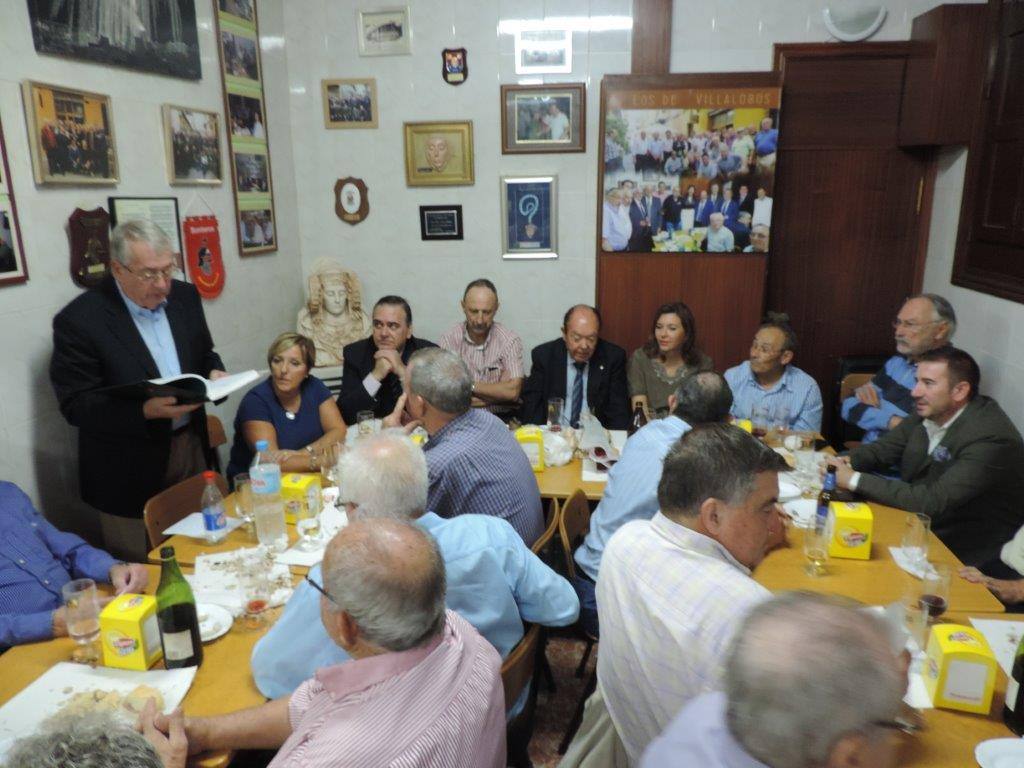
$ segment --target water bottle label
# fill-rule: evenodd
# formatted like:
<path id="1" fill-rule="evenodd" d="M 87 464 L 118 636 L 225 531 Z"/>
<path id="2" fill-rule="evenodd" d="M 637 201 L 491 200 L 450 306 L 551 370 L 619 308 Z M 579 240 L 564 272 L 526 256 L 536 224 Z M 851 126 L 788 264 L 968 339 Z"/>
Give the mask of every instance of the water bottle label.
<path id="1" fill-rule="evenodd" d="M 226 528 L 226 520 L 224 512 L 223 505 L 215 505 L 217 506 L 207 507 L 202 510 L 205 531 L 217 531 Z"/>
<path id="2" fill-rule="evenodd" d="M 261 466 L 250 471 L 250 481 L 253 492 L 257 494 L 266 494 L 279 493 L 281 482 L 280 472 L 274 472 L 272 467 L 270 470 Z"/>

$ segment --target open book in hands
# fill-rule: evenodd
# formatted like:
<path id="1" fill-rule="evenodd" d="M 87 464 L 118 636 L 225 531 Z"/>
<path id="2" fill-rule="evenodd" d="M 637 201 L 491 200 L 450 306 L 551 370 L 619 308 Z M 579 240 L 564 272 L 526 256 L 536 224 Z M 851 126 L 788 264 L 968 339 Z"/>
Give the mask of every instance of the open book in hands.
<path id="1" fill-rule="evenodd" d="M 195 374 L 184 374 L 177 376 L 143 381 L 131 384 L 105 388 L 101 391 L 114 396 L 129 399 L 146 400 L 153 397 L 175 397 L 178 404 L 188 404 L 208 402 L 218 403 L 224 400 L 228 395 L 245 387 L 258 379 L 259 375 L 255 369 L 225 376 L 215 380 L 210 380 Z"/>

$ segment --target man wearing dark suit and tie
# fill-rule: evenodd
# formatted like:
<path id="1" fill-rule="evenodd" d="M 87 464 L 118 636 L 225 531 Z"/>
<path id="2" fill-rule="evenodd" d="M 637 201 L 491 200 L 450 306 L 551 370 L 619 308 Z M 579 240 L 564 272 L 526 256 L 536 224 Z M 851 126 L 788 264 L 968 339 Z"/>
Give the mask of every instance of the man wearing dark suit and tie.
<path id="1" fill-rule="evenodd" d="M 740 211 L 745 211 L 753 215 L 754 201 L 754 196 L 750 194 L 748 186 L 744 185 L 740 185 L 738 195 L 736 201 Z"/>
<path id="2" fill-rule="evenodd" d="M 695 226 L 700 227 L 705 227 L 709 225 L 710 218 L 711 214 L 715 212 L 713 203 L 709 198 L 706 190 L 701 190 L 699 199 L 695 208 Z"/>
<path id="3" fill-rule="evenodd" d="M 651 251 L 653 247 L 652 235 L 657 232 L 661 222 L 661 200 L 652 194 L 653 190 L 650 184 L 645 184 L 641 195 L 635 194 L 629 210 L 632 227 L 632 234 L 626 250 L 633 251 Z"/>
<path id="4" fill-rule="evenodd" d="M 213 379 L 225 375 L 205 320 L 201 300 L 194 286 L 171 278 L 176 268 L 170 239 L 156 224 L 141 220 L 121 223 L 111 235 L 111 273 L 99 287 L 81 294 L 57 314 L 53 322 L 53 351 L 49 373 L 63 416 L 78 429 L 80 491 L 83 500 L 99 510 L 106 549 L 119 558 L 144 562 L 149 549 L 141 513 L 149 497 L 208 468 L 208 441 L 205 412 L 200 404 L 178 405 L 174 397 L 154 397 L 141 401 L 111 396 L 104 388 L 190 373 Z"/>
<path id="5" fill-rule="evenodd" d="M 879 503 L 928 515 L 932 521 L 932 530 L 964 564 L 986 571 L 998 566 L 1002 545 L 1011 540 L 1024 521 L 1024 443 L 1018 430 L 994 400 L 978 394 L 980 371 L 970 354 L 948 345 L 920 354 L 917 360 L 916 383 L 912 391 L 916 411 L 873 443 L 859 445 L 847 459 L 829 460 L 837 466 L 837 484 Z M 893 464 L 900 467 L 899 480 L 871 473 L 885 473 Z"/>
<path id="6" fill-rule="evenodd" d="M 725 218 L 725 224 L 728 226 L 735 221 L 739 213 L 739 208 L 737 203 L 732 197 L 732 189 L 727 185 L 723 192 L 723 198 L 718 212 L 722 213 Z"/>
<path id="7" fill-rule="evenodd" d="M 412 336 L 412 313 L 408 302 L 400 296 L 389 295 L 381 298 L 373 307 L 371 336 L 347 345 L 343 349 L 343 379 L 337 403 L 347 425 L 355 424 L 360 411 L 373 411 L 375 418 L 384 418 L 392 413 L 402 392 L 402 380 L 407 362 L 412 354 L 420 349 L 437 346 L 432 342 Z"/>
<path id="8" fill-rule="evenodd" d="M 578 427 L 582 413 L 590 411 L 607 429 L 626 429 L 630 418 L 626 373 L 626 354 L 622 348 L 599 338 L 600 314 L 594 307 L 578 305 L 571 308 L 564 317 L 562 337 L 535 347 L 532 351 L 532 368 L 522 392 L 521 422 L 531 424 L 544 424 L 547 420 L 547 402 L 553 398 L 562 398 L 564 402 L 562 425 Z"/>

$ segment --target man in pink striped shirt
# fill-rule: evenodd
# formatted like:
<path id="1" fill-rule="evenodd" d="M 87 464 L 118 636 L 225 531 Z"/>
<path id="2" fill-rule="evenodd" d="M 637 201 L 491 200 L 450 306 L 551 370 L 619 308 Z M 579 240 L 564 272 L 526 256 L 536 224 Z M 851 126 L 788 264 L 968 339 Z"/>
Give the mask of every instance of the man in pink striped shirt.
<path id="1" fill-rule="evenodd" d="M 473 379 L 473 406 L 486 408 L 505 420 L 516 413 L 524 376 L 522 341 L 517 334 L 494 320 L 499 304 L 495 286 L 490 280 L 482 278 L 473 281 L 466 287 L 461 304 L 466 320 L 455 324 L 439 340 L 439 346 L 456 354 L 465 362 Z"/>
<path id="2" fill-rule="evenodd" d="M 329 544 L 323 564 L 324 585 L 309 582 L 321 592 L 321 619 L 330 637 L 352 656 L 351 662 L 320 669 L 291 695 L 262 706 L 214 718 L 185 718 L 190 754 L 211 749 L 279 749 L 270 767 L 412 768 L 417 765 L 438 768 L 501 768 L 506 760 L 504 702 L 498 653 L 459 614 L 445 610 L 445 567 L 436 544 L 428 534 L 410 521 L 368 515 L 347 525 Z M 161 731 L 167 730 L 168 719 L 160 714 L 153 724 Z"/>

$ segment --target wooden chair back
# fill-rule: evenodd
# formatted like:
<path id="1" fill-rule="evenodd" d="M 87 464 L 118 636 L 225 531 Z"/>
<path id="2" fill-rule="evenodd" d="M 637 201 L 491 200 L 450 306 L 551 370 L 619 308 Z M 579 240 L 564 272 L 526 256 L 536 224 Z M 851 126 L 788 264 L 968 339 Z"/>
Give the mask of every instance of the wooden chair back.
<path id="1" fill-rule="evenodd" d="M 540 556 L 557 532 L 560 514 L 560 509 L 556 499 L 552 503 L 552 510 L 551 519 L 546 529 L 536 541 L 532 544 L 530 548 L 533 553 Z"/>
<path id="2" fill-rule="evenodd" d="M 504 691 L 506 713 L 511 709 L 533 677 L 538 654 L 541 626 L 536 624 L 528 625 L 527 632 L 521 640 L 504 661 L 501 668 L 501 675 Z"/>
<path id="3" fill-rule="evenodd" d="M 873 373 L 852 373 L 845 376 L 842 380 L 840 386 L 840 402 L 853 395 L 855 390 L 859 387 L 869 382 L 873 377 Z"/>
<path id="4" fill-rule="evenodd" d="M 226 434 L 221 420 L 216 416 L 211 414 L 207 414 L 207 421 L 208 443 L 210 449 L 214 450 L 220 446 L 227 443 Z"/>
<path id="5" fill-rule="evenodd" d="M 193 512 L 200 511 L 200 504 L 205 482 L 201 473 L 174 485 L 148 500 L 144 508 L 143 517 L 151 549 L 160 545 L 169 537 L 163 536 L 163 531 Z M 216 484 L 224 497 L 228 496 L 228 486 L 222 475 L 215 473 Z"/>
<path id="6" fill-rule="evenodd" d="M 566 573 L 570 579 L 575 578 L 575 566 L 573 558 L 573 552 L 578 546 L 589 530 L 590 512 L 589 504 L 585 494 L 581 489 L 577 489 L 562 506 L 558 518 L 559 532 L 566 564 Z"/>

